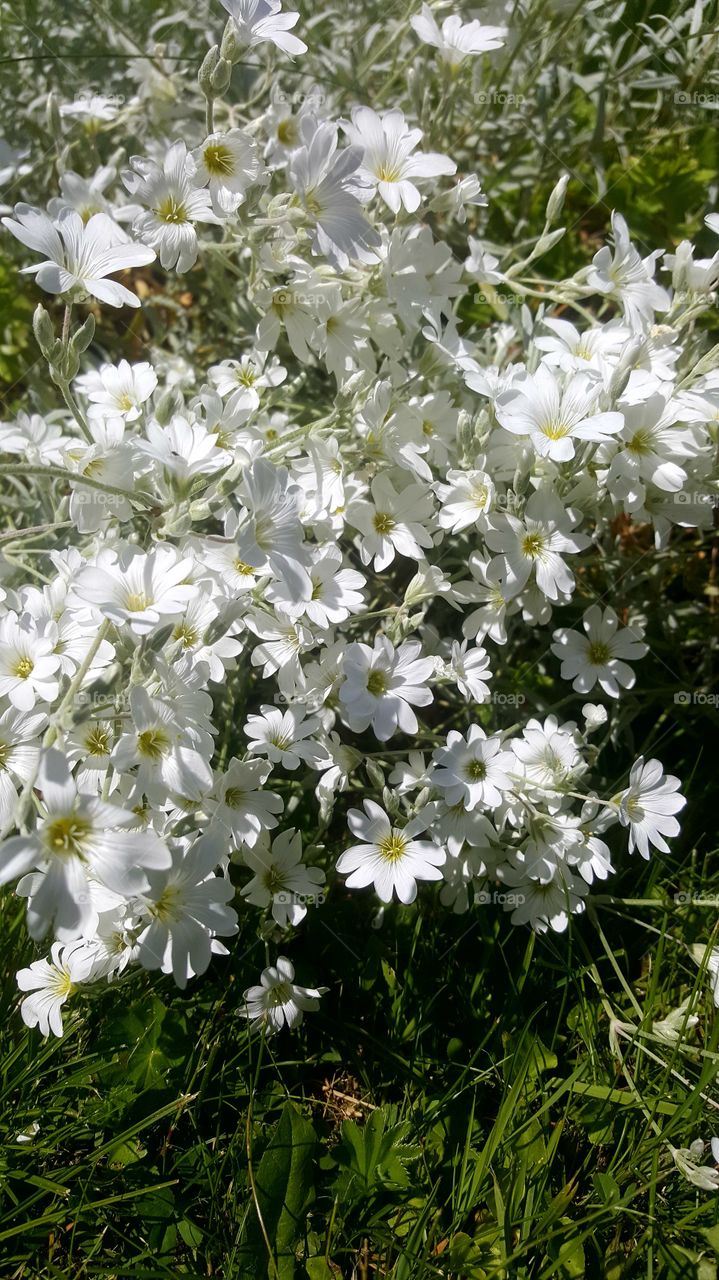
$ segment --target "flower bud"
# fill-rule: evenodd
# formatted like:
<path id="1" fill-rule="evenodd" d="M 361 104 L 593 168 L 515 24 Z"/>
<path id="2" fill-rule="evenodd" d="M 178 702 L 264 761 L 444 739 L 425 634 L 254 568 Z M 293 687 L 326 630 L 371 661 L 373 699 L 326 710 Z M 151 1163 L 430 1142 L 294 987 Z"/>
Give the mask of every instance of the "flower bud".
<path id="1" fill-rule="evenodd" d="M 567 188 L 569 180 L 569 174 L 563 174 L 553 189 L 548 200 L 545 213 L 545 221 L 547 226 L 551 225 L 554 220 L 558 217 L 563 207 Z"/>
<path id="2" fill-rule="evenodd" d="M 37 343 L 43 355 L 49 359 L 55 345 L 55 338 L 54 329 L 49 314 L 42 305 L 38 304 L 33 316 L 33 329 Z"/>

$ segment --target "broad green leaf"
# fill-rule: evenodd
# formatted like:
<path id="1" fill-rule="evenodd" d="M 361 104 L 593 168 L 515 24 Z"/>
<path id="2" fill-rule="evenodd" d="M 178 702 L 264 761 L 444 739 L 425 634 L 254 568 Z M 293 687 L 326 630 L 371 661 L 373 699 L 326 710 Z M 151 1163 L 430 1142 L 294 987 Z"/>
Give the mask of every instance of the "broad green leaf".
<path id="1" fill-rule="evenodd" d="M 314 1197 L 314 1175 L 313 1160 L 317 1139 L 313 1126 L 289 1100 L 285 1105 L 269 1145 L 265 1151 L 255 1174 L 258 1205 L 269 1241 L 273 1249 L 278 1272 L 282 1280 L 291 1280 L 295 1272 L 294 1247 L 304 1230 L 307 1211 Z M 257 1235 L 263 1255 L 266 1251 L 260 1232 L 253 1232 L 253 1240 L 257 1245 Z"/>

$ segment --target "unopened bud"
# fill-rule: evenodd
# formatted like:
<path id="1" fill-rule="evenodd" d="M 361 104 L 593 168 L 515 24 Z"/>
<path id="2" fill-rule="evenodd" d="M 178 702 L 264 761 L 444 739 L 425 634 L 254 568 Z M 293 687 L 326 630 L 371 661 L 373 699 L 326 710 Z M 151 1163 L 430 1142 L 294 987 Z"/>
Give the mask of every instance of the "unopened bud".
<path id="1" fill-rule="evenodd" d="M 216 96 L 221 96 L 228 88 L 230 81 L 232 69 L 232 63 L 227 59 L 220 57 L 215 67 L 210 76 L 210 85 L 212 90 Z"/>
<path id="2" fill-rule="evenodd" d="M 88 348 L 93 339 L 95 331 L 95 319 L 91 312 L 82 325 L 76 331 L 71 339 L 71 343 L 73 350 L 77 353 L 82 353 Z"/>
<path id="3" fill-rule="evenodd" d="M 55 343 L 54 329 L 49 314 L 42 305 L 38 304 L 33 316 L 33 330 L 39 347 L 44 356 L 49 359 L 53 350 Z"/>
<path id="4" fill-rule="evenodd" d="M 372 759 L 365 759 L 365 768 L 369 779 L 372 784 L 379 789 L 384 789 L 385 785 L 385 777 L 383 772 L 379 765 Z"/>
<path id="5" fill-rule="evenodd" d="M 557 218 L 563 207 L 567 188 L 569 180 L 569 174 L 564 174 L 559 180 L 550 194 L 546 207 L 545 220 L 548 227 Z"/>
<path id="6" fill-rule="evenodd" d="M 214 91 L 212 83 L 212 77 L 220 59 L 219 46 L 213 45 L 208 51 L 204 58 L 198 73 L 198 83 L 205 97 L 210 98 L 214 98 Z"/>

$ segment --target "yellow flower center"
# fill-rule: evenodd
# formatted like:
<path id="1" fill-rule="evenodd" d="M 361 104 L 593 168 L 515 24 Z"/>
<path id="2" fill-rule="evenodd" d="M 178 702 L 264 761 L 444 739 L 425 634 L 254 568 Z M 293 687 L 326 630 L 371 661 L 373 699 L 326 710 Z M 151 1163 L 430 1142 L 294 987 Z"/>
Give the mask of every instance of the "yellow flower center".
<path id="1" fill-rule="evenodd" d="M 376 532 L 381 535 L 389 534 L 395 528 L 395 522 L 392 516 L 387 513 L 377 512 L 374 517 L 373 523 Z"/>
<path id="2" fill-rule="evenodd" d="M 386 861 L 390 863 L 395 863 L 403 857 L 407 846 L 407 842 L 399 831 L 392 829 L 391 833 L 378 842 L 378 850 L 381 857 Z"/>
<path id="3" fill-rule="evenodd" d="M 212 144 L 205 148 L 203 155 L 206 168 L 211 176 L 229 176 L 233 174 L 235 168 L 234 159 L 230 148 L 218 142 L 218 144 Z"/>
<path id="4" fill-rule="evenodd" d="M 138 736 L 138 750 L 141 755 L 151 760 L 156 761 L 162 758 L 168 751 L 170 747 L 170 739 L 166 732 L 159 727 L 141 732 Z"/>
<path id="5" fill-rule="evenodd" d="M 159 219 L 166 223 L 175 225 L 184 224 L 189 220 L 185 206 L 180 202 L 176 201 L 174 197 L 169 196 L 154 210 Z"/>
<path id="6" fill-rule="evenodd" d="M 92 830 L 92 825 L 90 821 L 81 815 L 71 814 L 54 819 L 47 824 L 43 832 L 44 843 L 47 849 L 52 855 L 62 857 L 82 857 L 85 844 L 88 837 Z"/>
<path id="7" fill-rule="evenodd" d="M 374 670 L 369 673 L 367 680 L 367 690 L 374 696 L 381 696 L 388 690 L 387 677 L 385 672 L 381 670 Z"/>

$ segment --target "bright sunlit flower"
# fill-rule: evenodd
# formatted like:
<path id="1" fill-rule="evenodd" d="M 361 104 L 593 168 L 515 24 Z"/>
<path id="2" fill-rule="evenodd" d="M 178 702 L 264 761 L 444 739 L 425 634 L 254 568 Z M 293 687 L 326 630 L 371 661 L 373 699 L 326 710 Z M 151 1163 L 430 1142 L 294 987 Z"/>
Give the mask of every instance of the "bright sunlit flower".
<path id="1" fill-rule="evenodd" d="M 106 278 L 117 272 L 151 263 L 155 258 L 155 250 L 147 245 L 129 242 L 105 213 L 95 213 L 86 224 L 74 209 L 63 209 L 54 223 L 43 210 L 24 204 L 15 206 L 15 218 L 3 217 L 2 222 L 20 242 L 44 256 L 44 260 L 38 265 L 22 268 L 25 272 L 34 274 L 37 284 L 48 293 L 89 295 L 113 307 L 128 305 L 135 308 L 140 306 L 140 299 L 122 284 Z"/>

